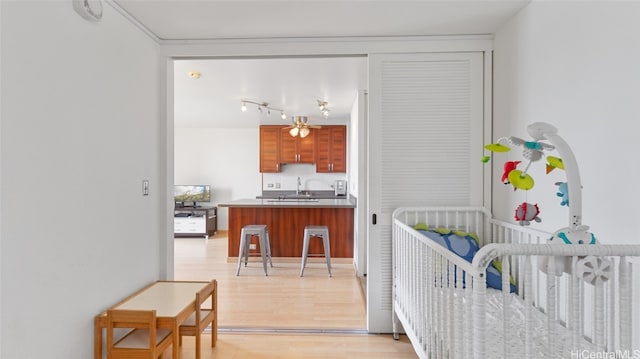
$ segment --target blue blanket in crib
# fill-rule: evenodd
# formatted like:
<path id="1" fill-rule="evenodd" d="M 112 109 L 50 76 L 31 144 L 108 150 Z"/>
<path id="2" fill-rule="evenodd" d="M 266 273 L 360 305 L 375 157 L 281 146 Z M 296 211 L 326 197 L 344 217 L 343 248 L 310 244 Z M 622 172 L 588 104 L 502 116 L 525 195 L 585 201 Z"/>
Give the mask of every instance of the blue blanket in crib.
<path id="1" fill-rule="evenodd" d="M 473 258 L 480 248 L 476 235 L 472 233 L 468 233 L 460 231 L 454 231 L 440 228 L 435 230 L 417 230 L 421 233 L 432 240 L 453 252 L 470 263 L 472 262 Z M 498 290 L 502 290 L 502 282 L 501 273 L 493 262 L 487 269 L 486 276 L 487 286 Z M 510 277 L 510 292 L 516 292 L 516 287 Z"/>

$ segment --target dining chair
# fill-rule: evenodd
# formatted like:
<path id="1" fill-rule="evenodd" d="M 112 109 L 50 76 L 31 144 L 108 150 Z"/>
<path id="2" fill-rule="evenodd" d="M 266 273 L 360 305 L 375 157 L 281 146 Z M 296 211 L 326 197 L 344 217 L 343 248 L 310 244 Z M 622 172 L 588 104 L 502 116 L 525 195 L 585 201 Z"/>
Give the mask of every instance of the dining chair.
<path id="1" fill-rule="evenodd" d="M 112 359 L 127 358 L 125 359 L 146 358 L 162 358 L 163 353 L 173 342 L 172 330 L 166 329 L 156 329 L 156 310 L 107 310 L 107 358 Z"/>
<path id="2" fill-rule="evenodd" d="M 212 279 L 206 286 L 196 293 L 195 306 L 195 310 L 193 314 L 183 322 L 179 329 L 180 341 L 179 345 L 182 345 L 182 336 L 195 336 L 196 359 L 200 359 L 201 351 L 201 334 L 211 323 L 211 346 L 215 347 L 217 339 L 217 281 Z"/>

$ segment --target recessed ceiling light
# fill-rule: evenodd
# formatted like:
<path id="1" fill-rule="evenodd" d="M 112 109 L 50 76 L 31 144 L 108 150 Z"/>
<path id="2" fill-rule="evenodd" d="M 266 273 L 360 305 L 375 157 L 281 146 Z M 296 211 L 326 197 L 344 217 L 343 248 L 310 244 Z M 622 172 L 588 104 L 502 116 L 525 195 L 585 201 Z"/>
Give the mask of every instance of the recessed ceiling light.
<path id="1" fill-rule="evenodd" d="M 199 79 L 201 77 L 201 73 L 197 71 L 190 71 L 188 74 L 188 76 L 192 79 Z"/>

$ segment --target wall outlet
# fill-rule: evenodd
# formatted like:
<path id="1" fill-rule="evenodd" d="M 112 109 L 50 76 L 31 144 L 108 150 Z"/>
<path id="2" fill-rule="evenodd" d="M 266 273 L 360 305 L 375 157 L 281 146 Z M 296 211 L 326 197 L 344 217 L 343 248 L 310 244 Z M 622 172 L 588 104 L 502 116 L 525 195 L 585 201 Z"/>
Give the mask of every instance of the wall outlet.
<path id="1" fill-rule="evenodd" d="M 274 184 L 272 183 L 268 183 L 267 186 L 267 188 L 273 188 L 274 186 Z"/>
<path id="2" fill-rule="evenodd" d="M 280 183 L 276 183 L 275 185 L 276 189 L 280 189 L 281 188 L 281 184 Z"/>
<path id="3" fill-rule="evenodd" d="M 255 250 L 257 249 L 257 245 L 255 243 L 251 243 L 249 246 L 250 251 L 251 250 Z"/>

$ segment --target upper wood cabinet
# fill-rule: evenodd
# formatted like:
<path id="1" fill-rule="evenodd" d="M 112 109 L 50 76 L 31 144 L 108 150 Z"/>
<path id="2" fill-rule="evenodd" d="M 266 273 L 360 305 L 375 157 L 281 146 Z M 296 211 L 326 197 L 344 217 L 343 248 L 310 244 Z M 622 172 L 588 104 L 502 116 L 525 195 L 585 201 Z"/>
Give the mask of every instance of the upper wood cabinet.
<path id="1" fill-rule="evenodd" d="M 346 172 L 346 151 L 347 147 L 346 134 L 346 126 L 324 126 L 316 131 L 315 137 L 316 147 L 316 172 L 322 173 L 333 172 Z"/>
<path id="2" fill-rule="evenodd" d="M 282 126 L 260 126 L 260 172 L 265 173 L 269 173 L 280 172 L 280 150 L 279 152 L 280 137 Z"/>
<path id="3" fill-rule="evenodd" d="M 346 126 L 323 126 L 319 129 L 311 129 L 309 135 L 304 138 L 290 136 L 286 125 L 265 125 L 260 127 L 260 173 L 273 173 L 281 171 L 281 164 L 316 164 L 316 172 L 320 173 L 337 172 L 346 172 L 346 152 L 347 148 L 346 133 Z"/>
<path id="4" fill-rule="evenodd" d="M 280 138 L 280 162 L 284 164 L 303 163 L 311 164 L 315 163 L 315 130 L 311 128 L 308 135 L 302 139 L 299 136 L 293 137 L 289 134 L 289 128 L 285 128 L 281 129 Z"/>

